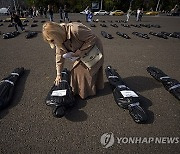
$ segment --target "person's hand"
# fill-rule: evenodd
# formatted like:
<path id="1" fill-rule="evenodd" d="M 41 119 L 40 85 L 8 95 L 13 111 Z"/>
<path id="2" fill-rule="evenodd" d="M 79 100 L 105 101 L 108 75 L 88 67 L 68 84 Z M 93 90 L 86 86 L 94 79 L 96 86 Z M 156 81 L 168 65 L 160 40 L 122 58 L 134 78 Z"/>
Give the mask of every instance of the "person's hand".
<path id="1" fill-rule="evenodd" d="M 61 76 L 59 75 L 58 74 L 54 82 L 56 86 L 57 85 L 61 82 Z"/>

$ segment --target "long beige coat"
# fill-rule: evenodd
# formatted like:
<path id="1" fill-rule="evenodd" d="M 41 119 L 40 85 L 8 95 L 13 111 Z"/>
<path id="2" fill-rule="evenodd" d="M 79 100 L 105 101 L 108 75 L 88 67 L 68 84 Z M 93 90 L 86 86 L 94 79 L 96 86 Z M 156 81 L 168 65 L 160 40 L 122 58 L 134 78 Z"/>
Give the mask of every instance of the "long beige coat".
<path id="1" fill-rule="evenodd" d="M 63 44 L 62 48 L 56 48 L 56 68 L 58 75 L 62 70 L 64 62 L 64 58 L 61 56 L 65 53 L 70 52 L 78 52 L 81 58 L 82 57 L 91 50 L 94 45 L 96 45 L 103 54 L 103 48 L 102 44 L 100 40 L 96 35 L 92 33 L 91 29 L 80 23 L 73 22 L 75 23 L 72 23 L 65 24 L 65 23 L 60 24 L 60 25 L 65 27 L 66 35 L 66 40 Z M 104 56 L 99 62 L 90 69 L 89 69 L 79 60 L 74 62 L 73 67 L 71 71 L 71 84 L 74 94 L 79 94 L 81 98 L 85 98 L 89 96 L 95 95 L 97 89 L 103 89 L 104 85 L 103 74 L 103 66 Z"/>

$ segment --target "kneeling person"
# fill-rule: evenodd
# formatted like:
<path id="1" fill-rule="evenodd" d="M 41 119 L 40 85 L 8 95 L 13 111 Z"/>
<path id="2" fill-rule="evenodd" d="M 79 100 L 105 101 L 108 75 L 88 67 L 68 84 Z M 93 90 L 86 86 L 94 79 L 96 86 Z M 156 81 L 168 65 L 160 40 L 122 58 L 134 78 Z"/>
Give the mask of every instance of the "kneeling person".
<path id="1" fill-rule="evenodd" d="M 60 23 L 60 24 L 53 22 L 45 22 L 43 26 L 42 32 L 44 40 L 50 44 L 51 48 L 56 48 L 56 68 L 57 76 L 55 80 L 55 84 L 58 85 L 61 80 L 61 73 L 65 59 L 71 59 L 74 63 L 71 70 L 71 83 L 72 89 L 75 95 L 77 94 L 83 99 L 88 98 L 86 97 L 96 95 L 96 90 L 104 88 L 103 71 L 103 64 L 104 60 L 103 51 L 103 47 L 100 39 L 96 35 L 92 33 L 92 30 L 81 23 L 73 22 L 75 23 Z M 95 55 L 90 57 L 90 62 L 84 62 L 87 56 L 93 54 Z M 100 55 L 102 56 L 95 56 Z"/>

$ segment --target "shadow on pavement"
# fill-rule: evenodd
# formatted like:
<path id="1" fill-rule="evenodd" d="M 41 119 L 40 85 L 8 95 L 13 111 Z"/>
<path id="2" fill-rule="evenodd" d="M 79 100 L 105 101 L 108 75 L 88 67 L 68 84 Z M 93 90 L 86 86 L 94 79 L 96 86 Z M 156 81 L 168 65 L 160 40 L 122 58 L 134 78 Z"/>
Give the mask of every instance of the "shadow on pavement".
<path id="1" fill-rule="evenodd" d="M 76 98 L 76 103 L 75 107 L 71 109 L 68 113 L 68 114 L 65 115 L 65 118 L 73 122 L 77 122 L 86 121 L 88 116 L 82 109 L 82 108 L 86 106 L 87 102 L 86 100 L 83 100 L 79 97 Z"/>
<path id="2" fill-rule="evenodd" d="M 144 110 L 146 112 L 148 119 L 147 117 L 147 122 L 143 123 L 146 124 L 150 124 L 154 122 L 154 113 L 148 109 L 151 105 L 152 107 L 152 102 L 148 99 L 145 97 L 141 95 L 139 95 L 140 99 L 140 105 Z"/>
<path id="3" fill-rule="evenodd" d="M 6 116 L 9 112 L 9 108 L 10 109 L 16 106 L 20 101 L 23 95 L 25 84 L 27 78 L 30 72 L 30 70 L 24 70 L 24 74 L 20 77 L 22 78 L 19 78 L 16 85 L 14 89 L 14 93 L 9 106 L 3 110 L 1 111 L 0 112 L 0 119 L 1 119 Z"/>
<path id="4" fill-rule="evenodd" d="M 123 79 L 125 83 L 127 83 L 129 87 L 135 91 L 136 92 L 141 92 L 157 88 L 161 87 L 162 85 L 158 83 L 152 78 L 141 76 L 134 76 L 132 77 L 128 77 Z M 145 111 L 146 112 L 148 117 L 148 121 L 145 123 L 148 124 L 153 123 L 154 121 L 154 113 L 151 111 L 147 109 L 151 106 L 152 106 L 152 102 L 148 99 L 138 93 L 139 96 L 141 101 L 141 106 Z"/>
<path id="5" fill-rule="evenodd" d="M 95 96 L 91 96 L 87 98 L 89 99 L 94 98 L 107 95 L 112 93 L 112 92 L 109 82 L 104 82 L 104 89 L 100 90 L 97 91 L 97 95 Z"/>
<path id="6" fill-rule="evenodd" d="M 91 96 L 89 97 L 85 100 L 83 100 L 78 97 L 75 99 L 77 99 L 77 103 L 75 107 L 71 110 L 69 112 L 65 117 L 69 120 L 75 122 L 79 122 L 87 120 L 88 115 L 81 109 L 86 106 L 87 102 L 87 100 L 98 97 L 107 95 L 112 93 L 111 86 L 110 88 L 109 82 L 105 82 L 104 85 L 104 89 L 98 91 L 96 96 Z M 135 77 L 130 77 L 123 79 L 125 83 L 128 83 L 128 86 L 136 91 L 143 91 L 152 89 L 157 88 L 162 86 L 161 84 L 157 84 L 157 82 L 154 82 L 154 79 L 146 77 L 140 76 L 133 76 Z M 148 124 L 153 123 L 154 119 L 154 113 L 148 109 L 152 104 L 152 102 L 148 99 L 143 96 L 139 95 L 139 96 L 141 100 L 141 106 L 145 111 L 146 112 L 148 117 L 148 121 L 144 124 Z"/>
<path id="7" fill-rule="evenodd" d="M 128 86 L 129 87 L 134 90 L 140 92 L 141 92 L 157 88 L 162 87 L 162 84 L 159 83 L 152 78 L 141 76 L 133 76 L 131 77 L 123 78 L 124 81 Z"/>
<path id="8" fill-rule="evenodd" d="M 113 92 L 111 91 L 113 90 L 111 90 L 108 82 L 105 82 L 104 85 L 104 89 L 98 91 L 96 96 L 91 96 L 84 100 L 82 100 L 78 95 L 76 98 L 77 102 L 76 100 L 77 103 L 73 109 L 72 108 L 66 116 L 65 114 L 66 119 L 67 119 L 74 122 L 79 122 L 87 120 L 88 115 L 81 109 L 86 106 L 87 102 L 87 100 L 98 97 L 107 95 Z"/>

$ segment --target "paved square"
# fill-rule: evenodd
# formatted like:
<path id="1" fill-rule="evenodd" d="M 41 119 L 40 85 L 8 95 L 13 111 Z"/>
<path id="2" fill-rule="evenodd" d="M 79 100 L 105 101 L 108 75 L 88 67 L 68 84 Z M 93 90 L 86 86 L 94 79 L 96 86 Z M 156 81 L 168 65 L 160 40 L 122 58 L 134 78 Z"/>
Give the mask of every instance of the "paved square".
<path id="1" fill-rule="evenodd" d="M 45 105 L 45 98 L 52 85 L 56 75 L 55 68 L 55 52 L 51 50 L 48 44 L 43 41 L 41 31 L 42 25 L 41 21 L 45 19 L 37 18 L 39 26 L 35 27 L 26 26 L 26 30 L 31 30 L 39 32 L 37 37 L 30 39 L 25 39 L 26 32 L 23 32 L 15 38 L 7 40 L 3 39 L 0 34 L 0 80 L 5 77 L 16 67 L 23 67 L 26 69 L 25 73 L 19 81 L 10 107 L 0 112 L 0 153 L 4 154 L 11 153 L 49 153 L 67 153 L 71 154 L 80 153 L 135 153 L 142 154 L 146 153 L 161 154 L 179 154 L 180 152 L 180 127 L 179 123 L 180 119 L 180 102 L 174 97 L 158 82 L 149 75 L 145 69 L 149 66 L 155 66 L 161 69 L 171 77 L 180 81 L 180 39 L 173 38 L 165 39 L 160 38 L 150 35 L 150 39 L 143 39 L 132 34 L 132 32 L 140 32 L 148 34 L 150 31 L 155 32 L 159 32 L 163 31 L 170 32 L 180 32 L 180 17 L 174 17 L 162 16 L 154 17 L 144 16 L 141 23 L 146 24 L 159 24 L 162 28 L 141 28 L 133 27 L 129 28 L 121 26 L 122 23 L 116 23 L 115 20 L 125 20 L 125 16 L 95 16 L 94 19 L 104 20 L 107 27 L 100 27 L 101 22 L 95 23 L 96 27 L 92 27 L 93 31 L 100 37 L 103 43 L 105 56 L 104 68 L 109 65 L 116 69 L 128 86 L 141 95 L 142 105 L 147 111 L 149 119 L 147 124 L 136 124 L 129 115 L 128 111 L 122 109 L 117 106 L 113 98 L 112 92 L 105 76 L 105 86 L 104 90 L 100 91 L 97 96 L 84 100 L 79 101 L 74 109 L 66 116 L 60 119 L 54 118 L 51 113 L 51 108 Z M 118 144 L 118 137 L 143 137 L 153 138 L 158 137 L 178 137 L 178 143 L 124 143 Z M 100 142 L 101 136 L 106 133 L 107 139 L 112 139 L 112 133 L 115 138 L 114 143 L 111 147 L 107 148 Z M 78 14 L 69 14 L 71 21 L 81 20 L 83 24 L 90 25 L 84 21 L 86 16 Z M 0 28 L 1 33 L 9 32 L 15 30 L 15 27 L 7 28 L 8 23 L 4 23 Z M 102 37 L 101 30 L 111 33 L 114 38 L 110 40 Z M 132 38 L 128 40 L 121 37 L 116 34 L 117 31 L 128 34 Z M 140 24 L 135 21 L 135 16 L 130 18 L 129 24 Z M 111 22 L 118 24 L 118 28 L 110 26 Z M 70 68 L 71 62 L 66 62 L 65 67 Z M 58 22 L 59 17 L 57 13 L 54 20 Z M 6 17 L 0 15 L 0 19 L 5 19 Z M 33 21 L 28 18 L 30 21 L 29 26 Z"/>

